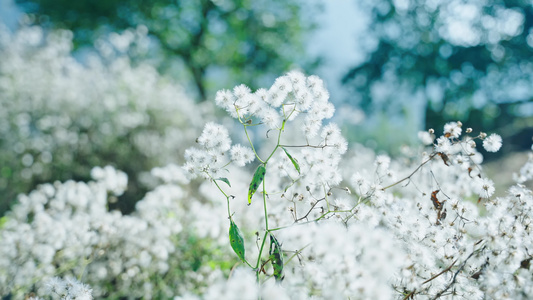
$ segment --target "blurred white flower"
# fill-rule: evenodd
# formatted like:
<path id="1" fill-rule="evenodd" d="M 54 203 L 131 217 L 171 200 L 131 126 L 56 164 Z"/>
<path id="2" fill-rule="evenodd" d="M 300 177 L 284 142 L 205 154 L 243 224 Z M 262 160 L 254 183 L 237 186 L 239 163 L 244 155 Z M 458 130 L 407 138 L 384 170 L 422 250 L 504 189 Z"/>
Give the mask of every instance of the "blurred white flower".
<path id="1" fill-rule="evenodd" d="M 492 196 L 495 190 L 493 181 L 489 179 L 485 178 L 477 178 L 474 182 L 474 190 L 480 197 L 484 198 L 488 198 Z"/>
<path id="2" fill-rule="evenodd" d="M 95 180 L 104 184 L 105 188 L 116 196 L 122 195 L 127 188 L 128 181 L 128 177 L 126 173 L 119 171 L 110 166 L 103 167 L 105 168 L 98 167 L 94 167 L 91 171 L 91 177 Z"/>
<path id="3" fill-rule="evenodd" d="M 427 131 L 419 131 L 418 133 L 418 137 L 421 142 L 425 145 L 431 145 L 433 142 L 433 138 L 431 134 Z"/>
<path id="4" fill-rule="evenodd" d="M 239 144 L 235 145 L 233 145 L 230 151 L 232 161 L 238 166 L 244 166 L 255 159 L 255 155 L 251 148 L 243 146 Z"/>
<path id="5" fill-rule="evenodd" d="M 483 146 L 487 152 L 496 152 L 501 148 L 502 144 L 502 139 L 500 135 L 496 134 L 492 134 L 483 140 Z"/>
<path id="6" fill-rule="evenodd" d="M 459 138 L 462 132 L 461 123 L 457 122 L 450 122 L 444 125 L 444 133 L 448 136 L 446 137 L 455 138 Z"/>

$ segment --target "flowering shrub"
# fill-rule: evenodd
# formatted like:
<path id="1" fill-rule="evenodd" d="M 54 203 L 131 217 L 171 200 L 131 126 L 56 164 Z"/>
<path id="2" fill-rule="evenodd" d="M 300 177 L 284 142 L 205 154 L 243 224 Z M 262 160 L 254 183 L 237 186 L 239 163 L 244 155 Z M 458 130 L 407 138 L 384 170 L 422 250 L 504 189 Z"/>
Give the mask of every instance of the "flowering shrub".
<path id="1" fill-rule="evenodd" d="M 0 28 L 0 108 L 0 144 L 3 150 L 0 154 L 0 192 L 4 197 L 0 206 L 0 215 L 4 212 L 8 204 L 21 192 L 27 192 L 38 184 L 56 180 L 79 179 L 88 179 L 92 166 L 112 164 L 128 173 L 133 184 L 129 192 L 139 197 L 135 190 L 141 188 L 139 174 L 153 167 L 175 161 L 180 148 L 194 140 L 194 127 L 203 125 L 197 122 L 202 113 L 176 84 L 159 75 L 155 69 L 146 63 L 131 64 L 127 56 L 114 56 L 109 54 L 112 43 L 100 42 L 101 56 L 86 56 L 84 64 L 71 57 L 71 32 L 61 31 L 44 34 L 40 27 L 24 27 L 11 35 L 5 28 Z M 122 36 L 115 34 L 111 39 L 124 50 L 138 32 L 127 32 Z"/>
<path id="2" fill-rule="evenodd" d="M 208 123 L 197 142 L 203 147 L 190 149 L 186 152 L 187 164 L 183 167 L 192 177 L 200 175 L 211 180 L 227 200 L 228 214 L 229 242 L 238 257 L 255 272 L 259 290 L 251 292 L 253 298 L 261 294 L 261 284 L 269 281 L 271 276 L 281 283 L 288 297 L 353 298 L 360 299 L 464 297 L 468 299 L 486 297 L 518 299 L 531 297 L 530 249 L 532 240 L 530 234 L 531 191 L 519 184 L 510 188 L 509 195 L 503 199 L 492 199 L 494 183 L 483 175 L 482 156 L 476 149 L 476 141 L 480 141 L 488 152 L 498 151 L 503 141 L 498 134 L 470 136 L 474 129 L 468 128 L 464 137 L 461 122 L 447 123 L 441 136 L 435 140 L 434 130 L 419 133 L 422 142 L 432 147 L 420 154 L 414 152 L 403 160 L 392 161 L 386 154 L 370 158 L 362 151 L 353 153 L 351 163 L 338 167 L 347 146 L 335 125 L 331 123 L 322 128 L 322 119 L 331 115 L 314 107 L 327 107 L 327 94 L 319 79 L 293 72 L 281 78 L 268 90 L 249 91 L 246 87 L 238 86 L 232 91 L 220 91 L 215 100 L 242 124 L 252 150 L 246 150 L 247 156 L 254 152 L 258 166 L 247 188 L 229 189 L 230 182 L 234 182 L 224 170 L 230 164 L 242 165 L 241 160 L 225 154 L 232 146 L 224 127 Z M 270 151 L 259 151 L 248 133 L 248 127 L 267 125 L 265 136 L 275 140 Z M 303 137 L 299 141 L 296 133 L 287 131 L 299 114 L 305 116 L 300 125 Z M 342 187 L 342 171 L 350 173 L 350 188 Z M 299 262 L 288 266 L 286 260 L 295 260 Z M 253 208 L 258 197 L 263 203 Z M 251 207 L 238 209 L 247 202 Z"/>
<path id="3" fill-rule="evenodd" d="M 221 253 L 207 251 L 208 246 L 220 247 L 216 240 L 207 240 L 208 234 L 196 229 L 202 227 L 194 214 L 196 210 L 211 215 L 216 215 L 208 205 L 201 204 L 177 184 L 162 184 L 149 193 L 137 204 L 135 212 L 130 215 L 123 215 L 117 211 L 108 211 L 107 206 L 110 199 L 121 194 L 127 185 L 127 178 L 125 174 L 110 167 L 92 169 L 94 180 L 87 183 L 68 181 L 64 183 L 44 184 L 28 195 L 19 197 L 19 203 L 4 217 L 0 237 L 0 294 L 20 297 L 29 290 L 33 290 L 39 294 L 46 293 L 54 283 L 53 278 L 56 274 L 66 278 L 79 278 L 90 285 L 94 296 L 116 298 L 123 297 L 166 298 L 185 289 L 205 284 L 198 280 L 204 271 L 199 267 L 205 264 L 214 267 L 232 260 Z M 187 201 L 195 203 L 189 209 Z"/>
<path id="4" fill-rule="evenodd" d="M 110 166 L 92 168 L 90 182 L 69 181 L 43 184 L 29 194 L 20 196 L 18 202 L 0 222 L 0 295 L 16 297 L 73 297 L 209 299 L 453 299 L 531 299 L 533 295 L 531 216 L 533 207 L 533 193 L 524 184 L 533 177 L 532 157 L 515 176 L 517 183 L 509 189 L 506 197 L 494 198 L 494 182 L 485 176 L 482 167 L 483 157 L 477 150 L 478 143 L 488 151 L 498 151 L 503 141 L 497 134 L 476 133 L 459 122 L 448 123 L 440 136 L 432 129 L 418 134 L 422 144 L 418 149 L 404 149 L 402 157 L 392 158 L 357 145 L 348 146 L 337 125 L 324 122 L 335 113 L 322 80 L 295 71 L 276 79 L 271 88 L 252 91 L 243 85 L 217 93 L 216 104 L 227 111 L 242 127 L 242 135 L 231 135 L 224 125 L 208 122 L 193 146 L 185 151 L 185 164 L 152 169 L 151 175 L 160 182 L 138 202 L 133 213 L 125 215 L 107 208 L 127 187 L 128 175 Z"/>

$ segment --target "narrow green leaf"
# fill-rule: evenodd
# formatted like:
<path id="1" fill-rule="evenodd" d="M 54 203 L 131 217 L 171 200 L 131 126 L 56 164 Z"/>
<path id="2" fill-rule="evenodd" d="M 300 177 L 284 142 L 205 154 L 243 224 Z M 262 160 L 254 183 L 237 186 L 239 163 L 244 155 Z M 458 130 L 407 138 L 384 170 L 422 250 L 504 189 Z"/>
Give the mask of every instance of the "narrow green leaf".
<path id="1" fill-rule="evenodd" d="M 265 176 L 266 170 L 264 166 L 265 165 L 260 165 L 255 172 L 252 180 L 249 187 L 248 197 L 248 201 L 250 205 L 251 204 L 251 200 L 253 195 L 254 195 Z"/>
<path id="2" fill-rule="evenodd" d="M 295 168 L 298 172 L 300 175 L 300 167 L 296 159 L 291 156 L 286 149 L 282 147 L 282 148 L 286 154 L 293 164 Z"/>
<path id="3" fill-rule="evenodd" d="M 216 178 L 215 180 L 223 181 L 224 182 L 230 187 L 231 187 L 231 185 L 228 179 L 226 178 L 222 178 L 222 177 L 220 178 Z"/>
<path id="4" fill-rule="evenodd" d="M 229 235 L 231 247 L 232 247 L 234 251 L 243 262 L 245 261 L 245 255 L 244 242 L 242 234 L 236 224 L 230 218 L 230 224 Z"/>
<path id="5" fill-rule="evenodd" d="M 274 236 L 275 235 L 270 234 L 270 242 L 271 240 L 270 246 L 269 253 L 274 272 L 274 276 L 277 282 L 282 281 L 284 277 L 283 274 L 283 266 L 284 268 L 283 259 L 283 255 L 282 251 L 281 246 L 277 240 Z"/>

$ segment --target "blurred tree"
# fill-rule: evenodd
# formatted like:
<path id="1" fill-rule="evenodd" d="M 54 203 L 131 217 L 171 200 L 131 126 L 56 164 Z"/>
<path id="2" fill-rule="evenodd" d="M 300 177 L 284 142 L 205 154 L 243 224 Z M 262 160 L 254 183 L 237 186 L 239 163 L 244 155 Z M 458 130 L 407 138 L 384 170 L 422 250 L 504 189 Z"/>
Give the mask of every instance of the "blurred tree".
<path id="1" fill-rule="evenodd" d="M 299 0 L 161 0 L 108 0 L 104 1 L 82 0 L 75 1 L 65 0 L 16 0 L 26 11 L 35 15 L 37 24 L 73 30 L 75 46 L 92 45 L 95 39 L 103 33 L 128 29 L 143 25 L 147 27 L 149 35 L 157 42 L 164 58 L 160 63 L 161 70 L 168 71 L 175 65 L 177 58 L 187 70 L 201 102 L 222 86 L 234 85 L 239 81 L 256 88 L 263 80 L 271 80 L 291 67 L 293 63 L 301 62 L 303 50 L 303 34 L 314 27 L 309 18 L 302 18 L 303 12 Z M 217 75 L 215 80 L 210 80 L 210 72 Z"/>
<path id="2" fill-rule="evenodd" d="M 530 147 L 533 133 L 533 64 L 531 60 L 533 43 L 533 8 L 530 1 L 516 0 L 476 1 L 442 0 L 371 0 L 357 3 L 370 14 L 371 20 L 368 33 L 361 42 L 366 45 L 369 55 L 365 62 L 350 69 L 343 79 L 343 83 L 356 91 L 357 99 L 367 112 L 385 112 L 389 115 L 405 113 L 418 104 L 425 115 L 425 127 L 440 129 L 445 122 L 452 120 L 461 120 L 465 125 L 488 131 L 498 128 L 506 139 L 515 136 L 525 146 Z"/>

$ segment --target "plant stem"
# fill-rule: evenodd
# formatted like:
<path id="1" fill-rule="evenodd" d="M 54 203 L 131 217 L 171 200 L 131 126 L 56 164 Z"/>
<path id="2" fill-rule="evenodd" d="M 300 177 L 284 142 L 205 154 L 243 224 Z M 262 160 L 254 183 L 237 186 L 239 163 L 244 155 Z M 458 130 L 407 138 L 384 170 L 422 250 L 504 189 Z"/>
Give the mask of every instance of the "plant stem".
<path id="1" fill-rule="evenodd" d="M 434 157 L 439 153 L 435 152 L 431 154 L 428 159 L 418 166 L 411 174 L 404 178 L 386 187 L 382 188 L 382 190 L 385 190 L 390 188 L 406 180 L 411 178 L 419 169 L 434 158 Z"/>

